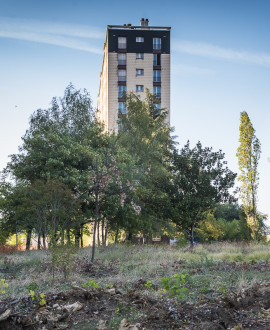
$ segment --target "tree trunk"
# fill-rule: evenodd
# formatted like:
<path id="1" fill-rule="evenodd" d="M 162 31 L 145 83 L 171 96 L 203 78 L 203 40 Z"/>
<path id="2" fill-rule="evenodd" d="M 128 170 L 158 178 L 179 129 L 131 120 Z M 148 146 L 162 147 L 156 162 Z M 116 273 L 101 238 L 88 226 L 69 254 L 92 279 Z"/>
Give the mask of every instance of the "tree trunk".
<path id="1" fill-rule="evenodd" d="M 104 217 L 102 220 L 102 229 L 101 227 L 102 233 L 102 245 L 105 245 L 105 241 L 104 237 L 105 239 L 104 234 Z"/>
<path id="2" fill-rule="evenodd" d="M 97 234 L 98 246 L 100 246 L 100 223 L 98 220 L 97 227 Z"/>
<path id="3" fill-rule="evenodd" d="M 130 243 L 132 243 L 132 236 L 133 236 L 131 232 L 129 232 L 127 236 L 127 241 Z"/>
<path id="4" fill-rule="evenodd" d="M 61 233 L 61 244 L 63 244 L 64 246 L 65 242 L 65 233 L 64 228 Z"/>
<path id="5" fill-rule="evenodd" d="M 26 247 L 27 252 L 29 249 L 30 251 L 31 241 L 32 229 L 28 229 L 27 232 Z"/>
<path id="6" fill-rule="evenodd" d="M 41 248 L 41 236 L 39 232 L 38 234 L 38 244 L 37 247 L 39 251 Z"/>
<path id="7" fill-rule="evenodd" d="M 115 242 L 113 243 L 117 244 L 118 242 L 119 228 L 119 226 L 117 226 L 117 230 L 115 236 Z"/>
<path id="8" fill-rule="evenodd" d="M 192 224 L 190 231 L 189 230 L 189 234 L 190 246 L 192 250 L 194 246 L 194 227 Z"/>
<path id="9" fill-rule="evenodd" d="M 83 248 L 83 231 L 84 227 L 83 229 L 84 225 L 82 225 L 81 228 L 81 236 L 80 234 L 81 242 L 81 248 Z"/>
<path id="10" fill-rule="evenodd" d="M 44 231 L 42 234 L 43 242 L 43 249 L 46 250 L 46 239 Z"/>
<path id="11" fill-rule="evenodd" d="M 99 216 L 99 207 L 98 192 L 96 187 L 95 196 L 95 216 L 94 225 L 93 238 L 92 251 L 91 262 L 95 261 L 94 260 L 95 254 L 95 244 L 96 240 L 95 240 L 97 224 Z"/>
<path id="12" fill-rule="evenodd" d="M 75 246 L 79 248 L 80 236 L 80 229 L 76 228 L 78 229 L 75 229 Z"/>
<path id="13" fill-rule="evenodd" d="M 106 246 L 108 234 L 108 220 L 106 219 L 105 233 L 105 246 Z"/>
<path id="14" fill-rule="evenodd" d="M 69 245 L 71 241 L 70 234 L 70 229 L 67 229 L 67 241 Z"/>

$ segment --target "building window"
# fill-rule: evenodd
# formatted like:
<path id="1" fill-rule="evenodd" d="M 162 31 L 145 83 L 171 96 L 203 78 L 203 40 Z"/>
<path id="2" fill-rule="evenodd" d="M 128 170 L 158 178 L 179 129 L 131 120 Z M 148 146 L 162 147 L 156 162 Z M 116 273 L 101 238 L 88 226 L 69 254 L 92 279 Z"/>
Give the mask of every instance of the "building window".
<path id="1" fill-rule="evenodd" d="M 154 94 L 156 98 L 161 98 L 161 87 L 159 86 L 154 86 L 153 89 L 153 94 Z"/>
<path id="2" fill-rule="evenodd" d="M 144 59 L 144 53 L 136 53 L 136 59 Z"/>
<path id="3" fill-rule="evenodd" d="M 161 65 L 161 54 L 153 54 L 153 64 L 154 66 Z"/>
<path id="4" fill-rule="evenodd" d="M 144 75 L 144 69 L 136 69 L 136 74 L 137 76 L 142 75 Z"/>
<path id="5" fill-rule="evenodd" d="M 153 81 L 156 82 L 161 82 L 161 71 L 159 70 L 153 70 Z"/>
<path id="6" fill-rule="evenodd" d="M 136 85 L 136 92 L 143 92 L 144 90 L 144 86 L 142 85 Z"/>
<path id="7" fill-rule="evenodd" d="M 125 53 L 122 53 L 118 54 L 118 65 L 126 65 L 126 54 Z"/>
<path id="8" fill-rule="evenodd" d="M 124 102 L 118 102 L 118 113 L 121 114 L 126 114 L 126 103 Z"/>
<path id="9" fill-rule="evenodd" d="M 119 69 L 118 72 L 118 81 L 126 81 L 126 70 L 122 69 Z"/>
<path id="10" fill-rule="evenodd" d="M 118 87 L 118 98 L 124 98 L 126 95 L 126 86 L 121 85 L 119 86 Z"/>
<path id="11" fill-rule="evenodd" d="M 153 49 L 156 50 L 161 50 L 161 38 L 153 38 Z"/>
<path id="12" fill-rule="evenodd" d="M 127 47 L 126 48 L 127 44 L 127 38 L 125 37 L 118 37 L 118 49 L 126 49 Z"/>
<path id="13" fill-rule="evenodd" d="M 144 42 L 144 37 L 136 37 L 136 42 Z"/>

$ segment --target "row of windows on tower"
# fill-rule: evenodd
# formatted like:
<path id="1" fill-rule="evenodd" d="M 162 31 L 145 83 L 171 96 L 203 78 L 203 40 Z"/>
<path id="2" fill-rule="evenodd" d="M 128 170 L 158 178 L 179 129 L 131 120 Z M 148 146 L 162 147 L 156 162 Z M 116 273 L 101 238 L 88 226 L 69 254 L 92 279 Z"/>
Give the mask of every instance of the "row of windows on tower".
<path id="1" fill-rule="evenodd" d="M 119 101 L 118 104 L 118 112 L 121 116 L 121 114 L 126 114 L 126 103 L 122 101 Z M 118 98 L 124 98 L 125 96 L 126 90 L 126 86 L 119 85 L 118 88 Z M 161 87 L 159 86 L 154 86 L 153 89 L 153 93 L 157 99 L 160 99 L 161 97 Z M 144 90 L 144 86 L 142 85 L 136 85 L 136 92 L 143 92 Z M 156 103 L 155 104 L 156 108 L 159 109 L 161 108 L 161 104 L 160 101 Z"/>
<path id="2" fill-rule="evenodd" d="M 118 65 L 126 65 L 127 63 L 127 58 L 126 53 L 119 53 L 118 56 Z M 153 54 L 153 66 L 160 66 L 161 64 L 161 54 Z M 144 59 L 144 53 L 136 53 L 136 59 Z"/>
<path id="3" fill-rule="evenodd" d="M 127 37 L 118 37 L 118 49 L 126 49 L 127 47 Z M 153 49 L 156 50 L 161 50 L 161 38 L 153 38 Z M 136 42 L 141 43 L 145 42 L 144 41 L 144 37 L 136 37 Z"/>
<path id="4" fill-rule="evenodd" d="M 118 81 L 122 82 L 126 82 L 127 76 L 126 70 L 124 69 L 119 69 L 118 72 Z M 161 71 L 159 70 L 153 70 L 153 82 L 161 82 Z M 144 76 L 144 69 L 136 69 L 136 76 Z"/>
<path id="5" fill-rule="evenodd" d="M 125 96 L 126 90 L 126 86 L 122 85 L 119 85 L 118 88 L 118 98 L 124 98 Z M 160 99 L 161 97 L 161 87 L 159 86 L 153 86 L 153 93 L 156 97 L 156 98 Z M 144 92 L 144 85 L 136 85 L 136 92 Z"/>

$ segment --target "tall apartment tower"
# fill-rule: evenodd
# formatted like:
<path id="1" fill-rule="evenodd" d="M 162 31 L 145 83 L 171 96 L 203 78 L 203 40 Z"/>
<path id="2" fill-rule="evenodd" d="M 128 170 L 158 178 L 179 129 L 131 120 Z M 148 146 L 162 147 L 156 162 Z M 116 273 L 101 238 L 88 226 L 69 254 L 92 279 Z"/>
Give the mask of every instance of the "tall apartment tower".
<path id="1" fill-rule="evenodd" d="M 104 51 L 102 69 L 100 76 L 100 81 L 97 110 L 97 117 L 104 125 L 105 132 L 118 132 L 119 118 L 126 114 L 126 107 L 122 92 L 134 92 L 143 99 L 145 96 L 146 89 L 155 94 L 157 99 L 156 107 L 161 108 L 166 108 L 168 115 L 167 120 L 170 124 L 170 27 L 149 26 L 149 20 L 141 18 L 141 26 L 132 26 L 131 24 L 117 25 L 108 25 L 107 28 L 106 40 L 104 44 Z"/>

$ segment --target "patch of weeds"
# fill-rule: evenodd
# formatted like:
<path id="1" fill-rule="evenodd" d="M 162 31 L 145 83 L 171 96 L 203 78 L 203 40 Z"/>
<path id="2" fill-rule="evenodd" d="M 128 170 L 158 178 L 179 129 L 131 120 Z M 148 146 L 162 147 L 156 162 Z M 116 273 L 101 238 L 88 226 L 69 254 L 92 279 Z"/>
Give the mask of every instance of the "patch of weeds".
<path id="1" fill-rule="evenodd" d="M 50 251 L 52 267 L 52 271 L 53 281 L 54 282 L 56 270 L 61 271 L 66 281 L 70 273 L 74 266 L 73 262 L 78 249 L 73 245 L 69 244 L 66 245 L 58 245 L 51 247 L 49 251 Z"/>
<path id="2" fill-rule="evenodd" d="M 201 256 L 200 262 L 200 266 L 203 268 L 208 268 L 212 267 L 215 263 L 213 259 L 213 257 L 208 257 L 206 254 L 205 256 Z"/>
<path id="3" fill-rule="evenodd" d="M 242 254 L 237 254 L 233 256 L 233 261 L 240 262 L 244 261 L 244 258 Z"/>
<path id="4" fill-rule="evenodd" d="M 200 293 L 205 294 L 207 294 L 209 290 L 209 287 L 205 286 L 202 286 L 200 289 Z"/>
<path id="5" fill-rule="evenodd" d="M 119 326 L 121 322 L 124 317 L 122 315 L 114 314 L 109 320 L 107 324 L 106 322 L 107 329 L 118 329 Z"/>
<path id="6" fill-rule="evenodd" d="M 153 286 L 152 282 L 148 280 L 144 285 L 148 290 L 153 290 Z"/>
<path id="7" fill-rule="evenodd" d="M 30 296 L 34 307 L 36 307 L 36 305 L 42 306 L 46 305 L 46 302 L 45 297 L 46 297 L 45 293 L 41 293 L 39 294 L 34 291 L 35 290 L 30 290 L 29 293 Z"/>
<path id="8" fill-rule="evenodd" d="M 33 282 L 30 282 L 30 284 L 25 286 L 25 287 L 29 292 L 32 291 L 37 291 L 38 289 L 38 285 L 35 281 L 31 281 Z"/>
<path id="9" fill-rule="evenodd" d="M 63 291 L 68 290 L 71 288 L 71 285 L 67 283 L 63 283 L 65 284 L 60 285 L 59 289 L 60 287 L 60 290 L 65 290 Z"/>
<path id="10" fill-rule="evenodd" d="M 0 279 L 0 292 L 1 294 L 5 294 L 6 290 L 5 292 L 5 289 L 8 288 L 8 284 L 5 279 Z"/>
<path id="11" fill-rule="evenodd" d="M 178 299 L 180 299 L 184 298 L 186 290 L 187 290 L 185 286 L 184 286 L 186 282 L 186 278 L 189 276 L 188 274 L 178 273 L 173 276 L 174 277 L 168 276 L 161 279 L 161 285 L 169 294 L 169 295 Z"/>
<path id="12" fill-rule="evenodd" d="M 227 292 L 226 285 L 225 287 L 225 282 L 221 281 L 222 282 L 216 282 L 215 285 L 216 290 L 223 295 L 225 295 Z"/>
<path id="13" fill-rule="evenodd" d="M 83 283 L 82 286 L 85 287 L 94 288 L 98 288 L 99 286 L 100 285 L 93 280 L 89 280 L 89 282 Z"/>
<path id="14" fill-rule="evenodd" d="M 110 288 L 109 289 L 113 288 L 113 285 L 114 284 L 110 283 L 106 285 L 106 288 Z"/>

